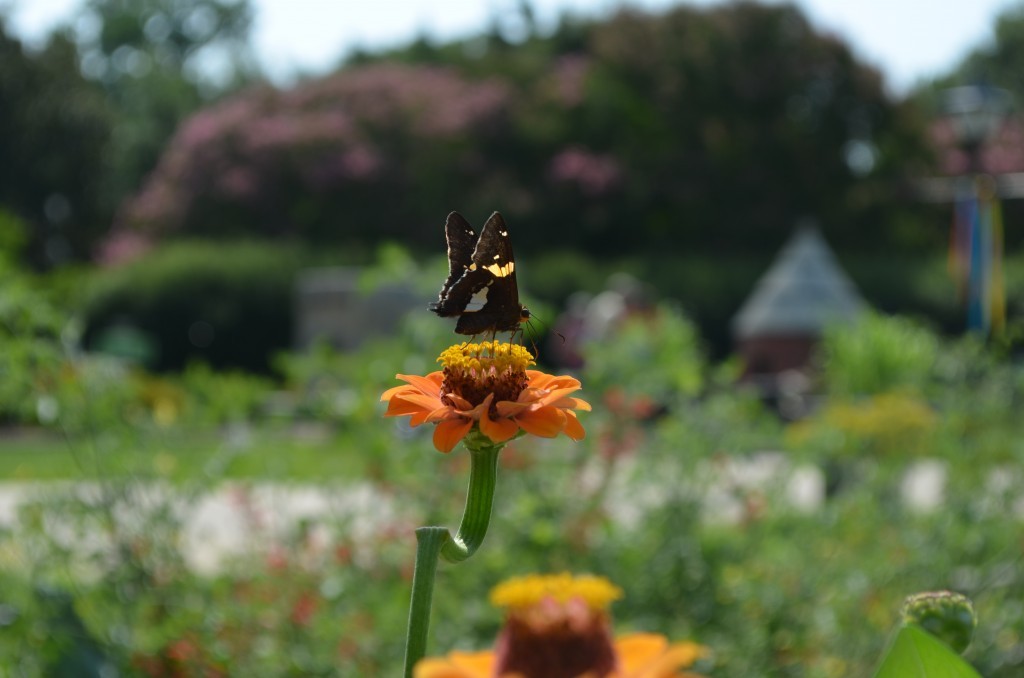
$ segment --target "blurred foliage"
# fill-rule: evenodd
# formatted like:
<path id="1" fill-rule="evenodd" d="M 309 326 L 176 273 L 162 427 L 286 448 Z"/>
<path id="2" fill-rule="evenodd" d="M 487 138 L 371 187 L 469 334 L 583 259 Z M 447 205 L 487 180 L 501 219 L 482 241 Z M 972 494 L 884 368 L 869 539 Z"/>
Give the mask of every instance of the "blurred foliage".
<path id="1" fill-rule="evenodd" d="M 35 54 L 4 34 L 0 69 L 6 116 L 0 116 L 14 166 L 32 169 L 4 179 L 0 203 L 32 224 L 33 261 L 47 265 L 92 256 L 129 232 L 157 239 L 166 235 L 298 238 L 368 251 L 389 238 L 420 250 L 437 248 L 424 219 L 458 207 L 476 222 L 496 207 L 507 213 L 522 251 L 537 253 L 567 249 L 599 255 L 733 252 L 757 256 L 778 247 L 799 218 L 817 218 L 833 245 L 845 252 L 888 250 L 909 253 L 941 246 L 945 209 L 920 205 L 911 195 L 909 180 L 936 171 L 925 127 L 935 111 L 934 88 L 982 71 L 990 81 L 1015 89 L 1020 10 L 1011 8 L 997 21 L 996 42 L 978 49 L 949 79 L 931 82 L 903 101 L 886 94 L 881 74 L 856 60 L 844 42 L 813 27 L 798 8 L 745 2 L 710 8 L 681 6 L 654 14 L 628 9 L 598 21 L 565 16 L 550 33 L 539 32 L 527 2 L 475 37 L 439 44 L 425 38 L 380 53 L 357 52 L 337 73 L 281 91 L 265 85 L 225 98 L 259 78 L 248 42 L 254 11 L 245 0 L 89 0 L 74 27 L 65 27 Z"/>
<path id="2" fill-rule="evenodd" d="M 287 328 L 293 321 L 296 274 L 302 268 L 342 262 L 361 265 L 358 286 L 363 293 L 389 286 L 401 286 L 429 301 L 444 278 L 444 264 L 439 254 L 425 263 L 411 256 L 407 249 L 391 245 L 378 248 L 377 253 L 321 248 L 314 251 L 299 247 L 230 241 L 191 243 L 154 250 L 133 264 L 95 271 L 83 309 L 87 346 L 156 361 L 163 368 L 181 369 L 193 357 L 216 364 L 266 371 L 274 352 L 286 347 L 290 339 Z M 627 272 L 643 283 L 653 299 L 675 299 L 700 330 L 701 348 L 715 361 L 724 358 L 733 350 L 731 320 L 770 262 L 753 257 L 719 256 L 713 261 L 693 255 L 664 255 L 656 268 L 643 259 L 627 256 L 601 261 L 579 254 L 555 252 L 521 261 L 520 289 L 538 318 L 549 325 L 557 320 L 554 312 L 539 308 L 540 302 L 562 308 L 574 293 L 599 294 L 616 273 Z M 956 302 L 952 280 L 945 274 L 945 257 L 927 259 L 906 257 L 852 257 L 844 262 L 869 303 L 887 312 L 900 311 L 927 319 L 948 333 L 962 328 L 964 313 Z M 210 323 L 216 335 L 247 336 L 245 350 L 214 354 L 189 342 L 188 330 L 196 320 Z M 1005 266 L 1010 318 L 1024 306 L 1024 258 L 1010 257 Z M 851 366 L 848 378 L 866 380 L 876 373 L 888 374 L 887 366 Z M 81 276 L 59 284 L 78 292 L 62 294 L 71 303 L 81 305 Z M 249 313 L 243 305 L 226 314 L 238 298 L 262 307 L 259 313 Z M 267 326 L 269 312 L 283 325 Z M 892 378 L 912 365 L 896 365 Z M 908 319 L 896 322 L 913 325 Z"/>
<path id="3" fill-rule="evenodd" d="M 993 33 L 994 39 L 976 47 L 966 55 L 951 73 L 937 80 L 936 84 L 941 87 L 955 86 L 959 84 L 984 83 L 1008 89 L 1018 97 L 1024 93 L 1024 13 L 1024 5 L 1018 2 L 1005 7 L 995 20 Z"/>
<path id="4" fill-rule="evenodd" d="M 4 19 L 0 13 L 0 129 L 0 209 L 28 223 L 29 248 L 26 255 L 36 264 L 59 264 L 81 255 L 107 230 L 112 204 L 103 198 L 101 166 L 113 123 L 112 113 L 100 90 L 79 74 L 76 48 L 68 38 L 56 36 L 38 53 L 29 52 L 18 40 L 8 34 Z"/>
<path id="5" fill-rule="evenodd" d="M 640 311 L 626 317 L 611 329 L 615 339 L 614 347 L 608 346 L 608 336 L 588 337 L 582 347 L 592 389 L 603 392 L 615 388 L 632 397 L 642 396 L 664 403 L 672 402 L 679 397 L 693 397 L 702 391 L 704 363 L 699 346 L 698 336 L 693 324 L 676 309 L 662 306 L 649 311 Z"/>
<path id="6" fill-rule="evenodd" d="M 878 393 L 861 401 L 839 398 L 831 400 L 810 418 L 793 423 L 787 429 L 786 440 L 788 448 L 800 450 L 811 450 L 812 455 L 819 457 L 827 450 L 837 459 L 856 459 L 894 455 L 901 461 L 935 452 L 936 448 L 933 439 L 938 429 L 938 415 L 920 398 L 903 393 Z"/>
<path id="7" fill-rule="evenodd" d="M 395 238 L 416 249 L 436 249 L 436 232 L 423 221 L 457 207 L 475 223 L 496 207 L 514 224 L 517 247 L 529 252 L 568 248 L 593 254 L 765 251 L 779 245 L 800 217 L 816 216 L 835 245 L 862 249 L 882 242 L 895 249 L 938 244 L 940 236 L 900 194 L 902 181 L 928 168 L 922 121 L 914 109 L 889 98 L 878 73 L 857 62 L 843 43 L 814 31 L 796 8 L 741 3 L 706 9 L 678 7 L 656 15 L 625 11 L 600 22 L 563 21 L 551 36 L 532 34 L 514 46 L 497 35 L 435 47 L 420 42 L 405 50 L 361 57 L 335 74 L 281 92 L 264 87 L 243 93 L 193 115 L 177 132 L 157 170 L 124 213 L 129 222 L 153 235 L 300 237 L 318 243 L 363 243 Z"/>
<path id="8" fill-rule="evenodd" d="M 74 30 L 83 72 L 104 89 L 118 119 L 105 153 L 105 189 L 116 202 L 137 190 L 142 179 L 154 168 L 166 144 L 178 126 L 187 116 L 221 93 L 253 79 L 255 70 L 247 42 L 254 12 L 246 0 L 88 0 Z"/>
<path id="9" fill-rule="evenodd" d="M 63 346 L 61 340 L 63 321 L 57 309 L 27 275 L 20 271 L 10 262 L 0 257 L 0 328 L 0 423 L 34 420 L 41 398 L 49 397 L 55 384 L 60 380 L 63 361 Z"/>
<path id="10" fill-rule="evenodd" d="M 611 578 L 627 591 L 614 610 L 618 631 L 645 630 L 697 640 L 714 648 L 714 675 L 866 676 L 875 666 L 907 592 L 950 588 L 973 598 L 981 621 L 965 658 L 984 676 L 1008 678 L 1024 670 L 1024 615 L 1019 520 L 1022 448 L 1018 414 L 1024 394 L 1024 372 L 991 348 L 970 338 L 951 342 L 908 320 L 878 316 L 828 339 L 821 384 L 835 386 L 809 420 L 786 429 L 750 391 L 735 388 L 729 369 L 708 369 L 688 318 L 670 306 L 655 304 L 593 343 L 580 376 L 594 411 L 585 415 L 586 441 L 517 439 L 503 453 L 495 516 L 487 542 L 471 563 L 439 571 L 431 646 L 436 653 L 491 645 L 500 617 L 486 603 L 486 591 L 502 578 L 531 571 L 591 571 Z M 399 373 L 426 373 L 451 337 L 449 326 L 426 313 L 413 315 L 400 332 L 343 354 L 322 345 L 309 353 L 279 355 L 277 383 L 192 365 L 181 377 L 152 375 L 108 361 L 88 370 L 76 361 L 60 368 L 81 399 L 71 406 L 57 394 L 70 444 L 79 447 L 81 468 L 102 468 L 101 480 L 23 500 L 18 518 L 0 528 L 1 656 L 17 656 L 28 676 L 80 650 L 131 674 L 392 675 L 400 665 L 416 524 L 450 524 L 461 514 L 467 468 L 465 454 L 438 455 L 431 450 L 429 425 L 415 429 L 380 417 L 379 395 Z M 245 519 L 242 551 L 228 553 L 217 571 L 196 570 L 196 536 L 187 511 L 208 500 L 237 459 L 253 481 L 229 486 Z M 304 492 L 318 489 L 341 502 L 371 488 L 373 499 L 358 509 L 293 514 L 259 504 L 257 487 L 293 485 Z M 902 500 L 899 485 L 922 459 L 946 468 L 942 505 L 927 511 Z M 808 506 L 793 499 L 793 479 L 838 460 L 853 462 L 843 490 Z M 167 450 L 194 447 L 198 432 L 212 432 L 224 442 L 208 459 L 176 458 Z M 298 467 L 291 462 L 313 430 L 330 444 Z M 893 365 L 888 373 L 857 375 L 860 366 Z M 396 270 L 405 266 L 396 251 L 385 257 Z M 71 598 L 42 598 L 35 591 L 60 591 Z M 798 426 L 811 427 L 814 435 L 794 438 Z"/>
<path id="11" fill-rule="evenodd" d="M 940 348 L 939 340 L 933 333 L 913 321 L 900 317 L 890 317 L 871 312 L 862 315 L 853 331 L 848 326 L 833 326 L 827 329 L 820 349 L 828 391 L 835 395 L 861 395 L 876 394 L 895 389 L 923 390 L 938 359 Z"/>
<path id="12" fill-rule="evenodd" d="M 112 328 L 127 327 L 153 346 L 155 357 L 151 367 L 163 370 L 183 368 L 191 360 L 203 360 L 214 366 L 243 368 L 266 373 L 272 354 L 291 345 L 293 284 L 301 260 L 298 249 L 242 242 L 221 246 L 196 242 L 185 242 L 162 248 L 130 264 L 97 272 L 83 310 L 86 320 L 83 337 L 85 347 L 95 348 Z"/>
<path id="13" fill-rule="evenodd" d="M 0 206 L 31 224 L 28 258 L 35 266 L 47 268 L 90 258 L 109 232 L 118 203 L 138 188 L 144 176 L 153 169 L 174 129 L 188 115 L 219 94 L 252 80 L 255 72 L 247 44 L 252 9 L 246 0 L 90 0 L 74 25 L 54 32 L 43 49 L 31 51 L 8 33 L 0 7 L 0 139 Z"/>

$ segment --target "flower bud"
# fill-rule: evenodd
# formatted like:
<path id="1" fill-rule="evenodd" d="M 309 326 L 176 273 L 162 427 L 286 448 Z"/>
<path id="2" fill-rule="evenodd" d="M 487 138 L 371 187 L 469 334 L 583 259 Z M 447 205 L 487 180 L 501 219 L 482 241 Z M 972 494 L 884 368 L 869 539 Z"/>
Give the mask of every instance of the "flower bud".
<path id="1" fill-rule="evenodd" d="M 945 643 L 957 653 L 963 653 L 970 643 L 977 620 L 972 602 L 964 595 L 949 591 L 916 593 L 905 600 L 901 612 L 904 624 L 912 623 L 918 625 Z"/>

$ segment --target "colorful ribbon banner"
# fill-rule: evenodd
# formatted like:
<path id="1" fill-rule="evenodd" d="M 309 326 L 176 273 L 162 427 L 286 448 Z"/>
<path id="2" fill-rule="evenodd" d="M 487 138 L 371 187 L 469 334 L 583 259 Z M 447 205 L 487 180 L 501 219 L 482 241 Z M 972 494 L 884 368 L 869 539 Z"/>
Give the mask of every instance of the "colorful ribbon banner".
<path id="1" fill-rule="evenodd" d="M 1003 254 L 1003 228 L 1001 210 L 994 180 L 989 176 L 983 175 L 971 180 L 966 180 L 958 187 L 950 241 L 948 268 L 956 284 L 958 296 L 967 308 L 967 329 L 988 335 L 1001 333 L 1005 326 L 1005 293 L 1002 264 Z"/>

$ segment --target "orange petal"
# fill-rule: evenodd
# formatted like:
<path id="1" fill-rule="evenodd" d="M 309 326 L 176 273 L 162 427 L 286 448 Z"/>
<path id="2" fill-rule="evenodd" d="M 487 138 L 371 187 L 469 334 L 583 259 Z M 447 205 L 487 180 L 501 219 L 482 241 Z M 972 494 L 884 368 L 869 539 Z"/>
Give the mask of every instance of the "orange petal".
<path id="1" fill-rule="evenodd" d="M 526 402 L 501 401 L 496 404 L 496 408 L 500 416 L 507 417 L 513 416 L 530 407 L 532 403 Z"/>
<path id="2" fill-rule="evenodd" d="M 578 441 L 584 439 L 586 434 L 584 429 L 573 411 L 569 410 L 562 410 L 566 416 L 566 422 L 563 431 L 571 440 Z"/>
<path id="3" fill-rule="evenodd" d="M 507 418 L 501 417 L 495 420 L 490 417 L 489 411 L 485 411 L 480 419 L 480 431 L 492 441 L 496 443 L 504 442 L 512 438 L 518 432 L 519 428 L 515 421 Z"/>
<path id="4" fill-rule="evenodd" d="M 475 653 L 468 653 L 453 651 L 448 656 L 452 664 L 467 672 L 467 675 L 477 678 L 490 677 L 493 673 L 495 660 L 494 653 L 490 651 L 479 652 Z"/>
<path id="5" fill-rule="evenodd" d="M 475 420 L 479 420 L 484 412 L 488 411 L 491 403 L 494 397 L 494 393 L 489 393 L 482 403 L 471 409 L 465 410 L 455 410 L 460 414 Z"/>
<path id="6" fill-rule="evenodd" d="M 646 633 L 635 633 L 619 637 L 615 642 L 615 649 L 625 675 L 647 675 L 647 672 L 640 673 L 641 669 L 645 669 L 664 653 L 668 645 L 667 639 L 661 635 Z"/>
<path id="7" fill-rule="evenodd" d="M 535 388 L 555 389 L 557 388 L 572 387 L 581 388 L 580 381 L 568 375 L 556 376 L 533 370 L 526 370 L 527 376 L 530 381 L 529 385 Z"/>
<path id="8" fill-rule="evenodd" d="M 541 405 L 546 406 L 560 400 L 579 389 L 578 387 L 570 387 L 566 388 L 562 388 L 551 390 L 541 398 L 538 401 Z"/>
<path id="9" fill-rule="evenodd" d="M 429 658 L 418 661 L 413 672 L 413 678 L 466 678 L 467 674 L 461 670 L 444 660 Z"/>
<path id="10" fill-rule="evenodd" d="M 554 376 L 537 370 L 526 370 L 526 374 L 529 381 L 529 386 L 535 388 L 543 388 L 555 378 Z"/>
<path id="11" fill-rule="evenodd" d="M 453 652 L 443 659 L 435 658 L 425 658 L 416 663 L 413 674 L 414 678 L 490 678 L 493 674 L 494 660 L 494 653 L 488 652 L 471 653 Z"/>
<path id="12" fill-rule="evenodd" d="M 566 409 L 587 411 L 591 411 L 592 408 L 588 402 L 574 397 L 566 397 L 550 404 L 553 406 L 562 409 Z"/>
<path id="13" fill-rule="evenodd" d="M 472 427 L 474 423 L 472 419 L 464 419 L 460 417 L 442 421 L 436 425 L 433 435 L 433 443 L 436 449 L 443 453 L 448 453 L 462 440 Z"/>
<path id="14" fill-rule="evenodd" d="M 396 378 L 408 383 L 420 392 L 426 395 L 433 395 L 439 397 L 441 381 L 437 378 L 442 376 L 442 372 L 435 372 L 425 376 L 396 374 Z"/>
<path id="15" fill-rule="evenodd" d="M 419 393 L 410 393 L 398 396 L 394 399 L 400 399 L 406 402 L 415 404 L 421 409 L 430 412 L 445 406 L 439 398 Z"/>
<path id="16" fill-rule="evenodd" d="M 404 416 L 416 413 L 424 409 L 418 404 L 406 400 L 405 395 L 399 395 L 391 398 L 388 402 L 388 406 L 384 416 L 388 417 L 397 416 Z"/>
<path id="17" fill-rule="evenodd" d="M 685 668 L 690 666 L 700 659 L 709 656 L 708 648 L 693 642 L 682 642 L 680 643 L 674 643 L 669 649 L 664 659 L 665 663 L 674 669 Z"/>
<path id="18" fill-rule="evenodd" d="M 440 421 L 459 416 L 455 409 L 449 406 L 445 406 L 428 413 L 424 421 L 433 423 L 440 422 Z"/>
<path id="19" fill-rule="evenodd" d="M 695 643 L 687 642 L 672 644 L 667 650 L 663 652 L 643 668 L 639 675 L 655 677 L 678 675 L 677 670 L 684 669 L 690 666 L 696 661 L 707 654 L 706 648 Z"/>
<path id="20" fill-rule="evenodd" d="M 566 416 L 560 409 L 549 407 L 543 407 L 536 409 L 530 409 L 516 416 L 515 420 L 523 430 L 530 434 L 542 437 L 554 437 L 564 429 L 566 422 Z"/>
<path id="21" fill-rule="evenodd" d="M 456 409 L 461 410 L 468 410 L 472 409 L 471 403 L 462 397 L 456 394 L 450 393 L 448 396 Z"/>
<path id="22" fill-rule="evenodd" d="M 528 404 L 531 404 L 540 400 L 547 394 L 547 390 L 530 387 L 528 386 L 521 391 L 517 399 L 517 402 Z"/>
<path id="23" fill-rule="evenodd" d="M 414 427 L 426 422 L 437 422 L 446 419 L 449 415 L 453 415 L 454 411 L 449 407 L 443 406 L 432 411 L 422 410 L 413 414 L 410 420 L 410 426 Z"/>
<path id="24" fill-rule="evenodd" d="M 410 390 L 410 386 L 406 384 L 396 386 L 388 389 L 381 395 L 380 400 L 381 402 L 390 401 L 392 397 L 406 390 Z"/>
<path id="25" fill-rule="evenodd" d="M 413 678 L 481 678 L 487 674 L 483 674 L 471 673 L 459 667 L 444 659 L 429 658 L 425 658 L 416 663 L 413 674 Z"/>

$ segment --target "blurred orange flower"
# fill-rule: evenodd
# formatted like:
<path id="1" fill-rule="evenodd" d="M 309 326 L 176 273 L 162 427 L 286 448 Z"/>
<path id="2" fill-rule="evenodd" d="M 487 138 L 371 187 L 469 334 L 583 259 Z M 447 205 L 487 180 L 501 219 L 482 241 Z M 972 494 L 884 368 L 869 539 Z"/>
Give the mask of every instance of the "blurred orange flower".
<path id="1" fill-rule="evenodd" d="M 574 410 L 590 411 L 589 403 L 569 395 L 581 388 L 580 382 L 571 376 L 556 376 L 527 368 L 534 363 L 533 357 L 523 346 L 494 342 L 457 344 L 445 350 L 438 359 L 444 369 L 425 375 L 395 375 L 407 384 L 388 389 L 380 398 L 389 405 L 384 416 L 410 416 L 410 425 L 415 427 L 425 423 L 436 423 L 433 438 L 434 447 L 441 452 L 448 453 L 474 429 L 494 443 L 506 442 L 522 432 L 543 437 L 554 437 L 563 432 L 574 441 L 584 439 L 585 432 Z"/>
<path id="2" fill-rule="evenodd" d="M 495 588 L 491 596 L 493 604 L 507 609 L 507 618 L 493 651 L 473 653 L 453 652 L 442 658 L 426 658 L 417 663 L 413 678 L 698 678 L 697 674 L 686 672 L 696 661 L 708 655 L 707 648 L 692 642 L 671 643 L 664 637 L 656 634 L 634 633 L 613 638 L 607 608 L 611 601 L 621 596 L 621 591 L 605 579 L 591 576 L 535 575 L 509 580 Z"/>

